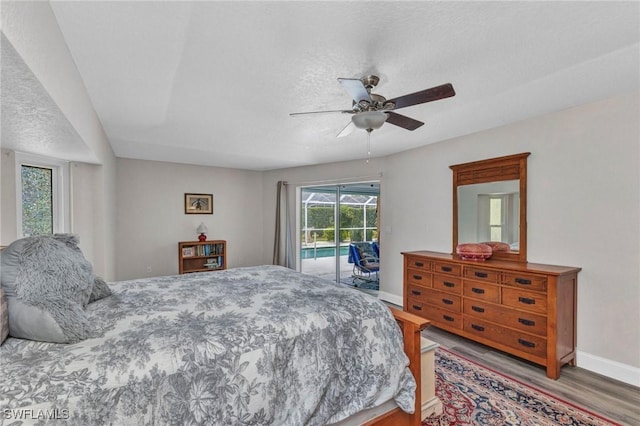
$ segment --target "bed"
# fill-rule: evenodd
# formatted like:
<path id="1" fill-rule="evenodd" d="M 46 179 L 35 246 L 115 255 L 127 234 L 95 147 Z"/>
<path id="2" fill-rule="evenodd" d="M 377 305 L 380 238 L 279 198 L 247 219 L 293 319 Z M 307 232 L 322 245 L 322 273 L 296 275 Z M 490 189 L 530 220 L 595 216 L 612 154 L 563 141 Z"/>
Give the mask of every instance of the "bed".
<path id="1" fill-rule="evenodd" d="M 25 425 L 53 419 L 52 424 L 113 425 L 154 425 L 177 424 L 235 425 L 420 424 L 420 331 L 427 321 L 389 307 L 370 295 L 282 267 L 270 265 L 109 283 L 114 294 L 86 305 L 86 314 L 94 330 L 91 338 L 70 344 L 48 343 L 9 337 L 0 347 L 0 424 L 12 424 L 20 415 Z"/>

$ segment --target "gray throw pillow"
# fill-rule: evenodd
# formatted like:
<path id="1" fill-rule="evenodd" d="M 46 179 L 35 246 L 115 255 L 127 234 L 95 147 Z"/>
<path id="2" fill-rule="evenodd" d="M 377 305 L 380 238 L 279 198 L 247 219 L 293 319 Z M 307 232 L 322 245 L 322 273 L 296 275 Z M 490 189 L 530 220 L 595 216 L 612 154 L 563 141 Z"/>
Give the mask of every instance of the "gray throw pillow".
<path id="1" fill-rule="evenodd" d="M 85 314 L 84 307 L 88 304 L 94 288 L 96 278 L 92 272 L 92 267 L 79 249 L 77 236 L 69 234 L 56 234 L 52 236 L 28 237 L 15 241 L 1 252 L 1 284 L 6 293 L 9 316 L 9 334 L 14 337 L 58 343 L 70 343 L 85 339 L 92 335 L 92 327 Z"/>
<path id="2" fill-rule="evenodd" d="M 0 345 L 5 341 L 8 336 L 9 330 L 7 300 L 4 290 L 0 286 Z"/>

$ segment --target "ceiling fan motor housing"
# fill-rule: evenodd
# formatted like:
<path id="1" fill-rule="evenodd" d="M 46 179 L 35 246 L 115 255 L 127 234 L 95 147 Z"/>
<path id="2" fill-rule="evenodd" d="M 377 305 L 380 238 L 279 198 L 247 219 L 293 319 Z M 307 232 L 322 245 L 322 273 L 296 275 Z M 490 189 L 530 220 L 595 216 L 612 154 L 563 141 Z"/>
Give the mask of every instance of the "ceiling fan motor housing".
<path id="1" fill-rule="evenodd" d="M 371 101 L 366 100 L 362 100 L 357 103 L 353 102 L 353 107 L 356 112 L 369 111 L 381 111 L 379 110 L 388 111 L 393 110 L 396 105 L 392 102 L 388 102 L 385 97 L 375 94 L 370 93 L 370 97 Z"/>

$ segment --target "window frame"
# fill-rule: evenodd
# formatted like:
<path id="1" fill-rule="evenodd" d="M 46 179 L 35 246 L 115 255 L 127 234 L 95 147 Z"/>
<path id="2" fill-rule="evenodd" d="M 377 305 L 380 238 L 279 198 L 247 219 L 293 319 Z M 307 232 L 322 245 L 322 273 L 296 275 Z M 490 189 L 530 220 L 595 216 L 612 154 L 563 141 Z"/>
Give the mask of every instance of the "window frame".
<path id="1" fill-rule="evenodd" d="M 52 172 L 52 199 L 53 233 L 65 233 L 70 231 L 70 189 L 69 162 L 67 161 L 19 152 L 15 152 L 16 205 L 16 233 L 18 238 L 23 238 L 23 214 L 22 207 L 23 203 L 22 194 L 22 166 L 27 166 L 50 169 Z"/>

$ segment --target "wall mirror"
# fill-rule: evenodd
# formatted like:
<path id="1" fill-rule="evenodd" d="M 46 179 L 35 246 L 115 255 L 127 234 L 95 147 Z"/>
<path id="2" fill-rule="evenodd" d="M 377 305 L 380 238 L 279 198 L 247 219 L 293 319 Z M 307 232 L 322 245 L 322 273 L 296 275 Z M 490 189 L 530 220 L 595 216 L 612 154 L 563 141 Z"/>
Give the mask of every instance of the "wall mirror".
<path id="1" fill-rule="evenodd" d="M 526 209 L 527 160 L 530 153 L 524 153 L 450 166 L 453 172 L 453 254 L 458 243 L 479 242 L 504 242 L 509 248 L 503 251 L 494 251 L 491 258 L 526 262 L 526 250 L 527 232 Z"/>

